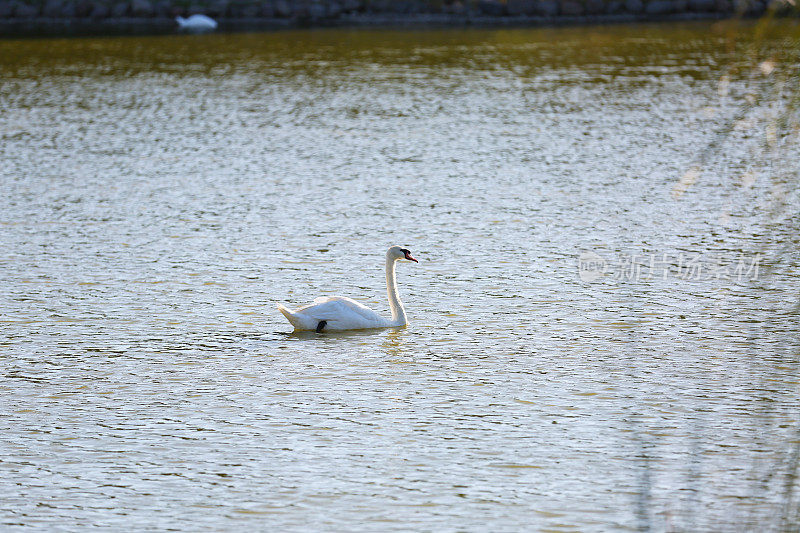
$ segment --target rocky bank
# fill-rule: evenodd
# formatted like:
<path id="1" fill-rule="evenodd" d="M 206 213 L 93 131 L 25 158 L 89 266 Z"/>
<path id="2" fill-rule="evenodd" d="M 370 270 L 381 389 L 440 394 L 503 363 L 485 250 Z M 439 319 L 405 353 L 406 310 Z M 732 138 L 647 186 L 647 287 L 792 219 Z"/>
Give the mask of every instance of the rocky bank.
<path id="1" fill-rule="evenodd" d="M 798 12 L 789 0 L 434 0 L 129 0 L 0 0 L 0 36 L 6 28 L 23 25 L 30 27 L 41 25 L 82 26 L 143 25 L 157 27 L 170 27 L 174 25 L 174 17 L 203 13 L 220 21 L 222 28 L 240 26 L 277 27 L 400 25 L 534 25 L 591 22 L 617 22 L 646 20 L 700 18 L 719 18 L 737 16 L 760 16 L 770 10 L 778 14 L 794 14 Z"/>

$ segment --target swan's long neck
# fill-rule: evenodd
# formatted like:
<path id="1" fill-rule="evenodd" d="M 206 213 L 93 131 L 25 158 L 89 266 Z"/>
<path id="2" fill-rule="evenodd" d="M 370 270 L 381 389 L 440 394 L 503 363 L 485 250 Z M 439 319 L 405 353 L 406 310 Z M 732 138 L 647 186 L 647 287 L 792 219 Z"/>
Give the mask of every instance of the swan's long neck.
<path id="1" fill-rule="evenodd" d="M 406 316 L 403 305 L 398 295 L 396 283 L 395 269 L 396 259 L 388 257 L 386 259 L 386 271 L 387 293 L 392 315 L 391 323 L 395 326 L 404 326 L 407 322 Z"/>

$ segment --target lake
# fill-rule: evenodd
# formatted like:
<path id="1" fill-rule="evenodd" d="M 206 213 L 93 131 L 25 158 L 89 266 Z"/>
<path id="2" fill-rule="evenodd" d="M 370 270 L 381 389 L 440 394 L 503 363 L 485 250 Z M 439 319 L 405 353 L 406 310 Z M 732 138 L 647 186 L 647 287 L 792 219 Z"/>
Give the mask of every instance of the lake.
<path id="1" fill-rule="evenodd" d="M 380 531 L 693 531 L 793 530 L 798 522 L 800 311 L 800 198 L 798 158 L 799 28 L 793 20 L 768 27 L 703 22 L 548 29 L 320 30 L 229 34 L 6 39 L 0 42 L 0 398 L 1 522 L 5 530 Z M 410 322 L 405 329 L 295 335 L 275 304 L 297 307 L 325 295 L 351 296 L 388 317 L 382 254 L 394 243 L 410 248 L 420 264 L 398 264 L 398 285 Z"/>

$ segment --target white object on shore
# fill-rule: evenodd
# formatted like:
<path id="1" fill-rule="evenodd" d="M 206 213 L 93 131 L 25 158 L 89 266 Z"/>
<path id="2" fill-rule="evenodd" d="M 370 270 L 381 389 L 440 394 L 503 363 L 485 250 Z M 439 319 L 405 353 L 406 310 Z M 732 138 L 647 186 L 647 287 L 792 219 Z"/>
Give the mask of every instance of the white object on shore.
<path id="1" fill-rule="evenodd" d="M 387 320 L 363 305 L 349 298 L 341 297 L 321 297 L 316 299 L 313 304 L 293 310 L 279 304 L 278 308 L 294 327 L 296 331 L 309 330 L 315 330 L 319 332 L 406 326 L 407 321 L 404 309 L 396 288 L 395 269 L 396 261 L 402 259 L 417 262 L 411 255 L 409 250 L 393 245 L 386 253 L 386 277 L 388 297 L 392 315 L 391 320 Z"/>
<path id="2" fill-rule="evenodd" d="M 217 28 L 218 24 L 215 20 L 205 15 L 200 14 L 196 14 L 186 18 L 179 16 L 175 19 L 181 29 L 192 30 L 212 30 Z"/>

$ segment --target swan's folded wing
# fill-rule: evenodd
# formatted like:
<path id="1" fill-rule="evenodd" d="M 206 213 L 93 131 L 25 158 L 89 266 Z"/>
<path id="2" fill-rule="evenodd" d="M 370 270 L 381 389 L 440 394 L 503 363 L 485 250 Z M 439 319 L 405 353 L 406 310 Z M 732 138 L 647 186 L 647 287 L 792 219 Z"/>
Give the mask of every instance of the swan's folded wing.
<path id="1" fill-rule="evenodd" d="M 313 317 L 316 321 L 327 320 L 331 327 L 342 326 L 355 327 L 374 327 L 382 322 L 381 317 L 367 307 L 349 298 L 343 297 L 321 297 L 316 299 L 314 304 L 297 310 L 305 315 Z"/>
<path id="2" fill-rule="evenodd" d="M 378 316 L 374 311 L 360 303 L 350 298 L 334 296 L 335 297 L 320 297 L 316 299 L 314 304 L 315 312 L 318 310 L 334 314 L 349 313 L 354 313 L 361 316 L 366 319 L 373 319 Z"/>
<path id="3" fill-rule="evenodd" d="M 331 300 L 334 300 L 345 306 L 355 313 L 357 313 L 366 319 L 373 320 L 380 320 L 380 316 L 368 307 L 352 299 L 345 297 L 332 297 Z"/>

